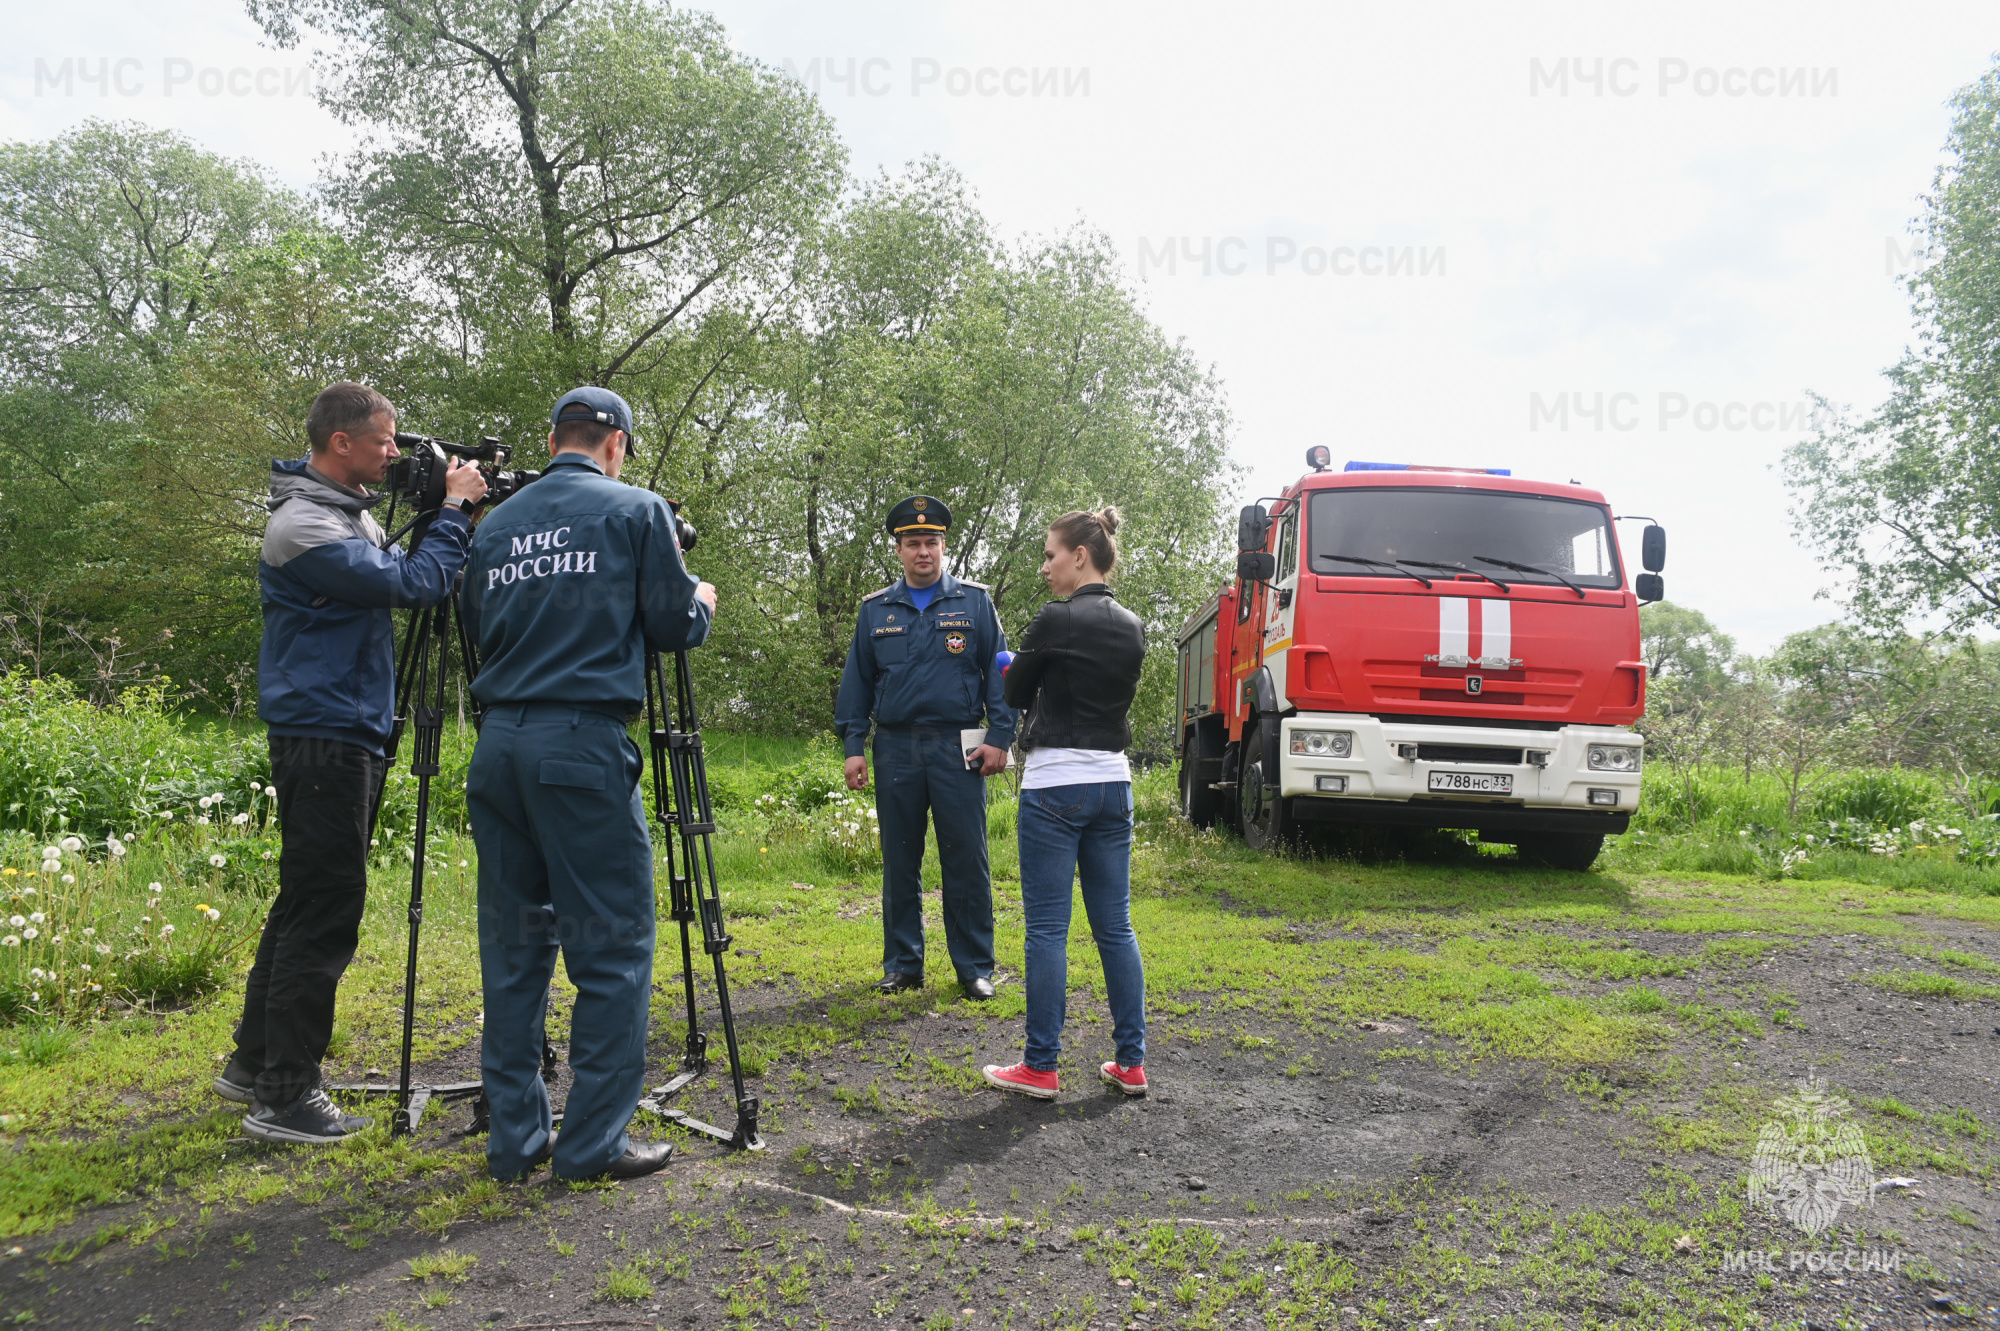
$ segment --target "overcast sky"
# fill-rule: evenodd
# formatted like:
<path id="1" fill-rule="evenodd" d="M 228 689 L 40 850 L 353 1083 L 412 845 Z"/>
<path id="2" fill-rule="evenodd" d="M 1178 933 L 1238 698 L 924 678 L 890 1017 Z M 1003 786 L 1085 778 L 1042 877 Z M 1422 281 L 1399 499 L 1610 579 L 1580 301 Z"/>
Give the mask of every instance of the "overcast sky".
<path id="1" fill-rule="evenodd" d="M 1249 499 L 1297 478 L 1308 445 L 1327 443 L 1335 458 L 1490 466 L 1602 488 L 1617 511 L 1657 516 L 1671 531 L 1668 591 L 1757 650 L 1838 613 L 1814 594 L 1829 582 L 1793 539 L 1775 463 L 1801 426 L 1808 391 L 1864 411 L 1882 397 L 1880 373 L 1908 343 L 1908 226 L 1941 158 L 1951 93 L 1982 74 L 2000 43 L 2000 12 L 1989 5 L 1684 4 L 1673 7 L 1304 4 L 730 2 L 711 6 L 745 53 L 816 80 L 862 174 L 937 153 L 964 173 L 1001 234 L 1028 238 L 1082 223 L 1112 237 L 1160 326 L 1214 366 L 1226 388 Z M 0 74 L 0 138 L 42 138 L 95 114 L 175 128 L 303 188 L 348 136 L 301 87 L 302 54 L 260 48 L 256 29 L 229 0 L 70 0 L 65 5 L 13 6 Z M 63 61 L 102 80 L 57 81 Z"/>

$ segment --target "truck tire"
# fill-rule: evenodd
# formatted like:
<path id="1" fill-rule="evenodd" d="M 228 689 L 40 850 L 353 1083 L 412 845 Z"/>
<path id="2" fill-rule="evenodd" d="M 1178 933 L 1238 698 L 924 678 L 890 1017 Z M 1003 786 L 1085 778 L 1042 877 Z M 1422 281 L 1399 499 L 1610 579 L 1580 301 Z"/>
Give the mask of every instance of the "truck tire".
<path id="1" fill-rule="evenodd" d="M 1190 735 L 1179 769 L 1180 799 L 1180 811 L 1188 823 L 1197 828 L 1206 829 L 1212 827 L 1217 820 L 1218 804 L 1217 792 L 1209 788 L 1209 783 L 1198 775 L 1197 762 L 1192 752 L 1195 741 Z"/>
<path id="2" fill-rule="evenodd" d="M 1260 851 L 1277 851 L 1295 841 L 1295 825 L 1291 815 L 1290 802 L 1284 798 L 1267 795 L 1263 784 L 1261 734 L 1256 730 L 1246 731 L 1241 751 L 1244 760 L 1238 778 L 1238 826 L 1247 847 Z"/>
<path id="3" fill-rule="evenodd" d="M 1604 838 L 1602 833 L 1544 832 L 1520 835 L 1516 843 L 1516 852 L 1521 858 L 1547 867 L 1565 871 L 1582 872 L 1590 869 L 1601 850 Z"/>

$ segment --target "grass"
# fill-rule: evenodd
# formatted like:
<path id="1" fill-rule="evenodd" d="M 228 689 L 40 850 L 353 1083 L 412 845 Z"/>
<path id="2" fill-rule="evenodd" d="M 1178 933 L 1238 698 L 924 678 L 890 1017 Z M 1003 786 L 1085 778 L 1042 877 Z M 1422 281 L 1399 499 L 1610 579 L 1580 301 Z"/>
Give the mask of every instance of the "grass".
<path id="1" fill-rule="evenodd" d="M 1753 989 L 1752 967 L 1800 937 L 1866 934 L 1935 969 L 1899 968 L 1865 977 L 1888 992 L 1931 998 L 2000 997 L 1996 965 L 1972 952 L 1932 947 L 1924 923 L 2000 924 L 2000 898 L 1956 875 L 1991 872 L 1952 864 L 1915 887 L 1883 872 L 1868 880 L 1668 869 L 1654 852 L 1620 848 L 1590 875 L 1538 870 L 1455 841 L 1428 847 L 1419 859 L 1271 858 L 1174 820 L 1170 772 L 1141 779 L 1132 915 L 1145 949 L 1155 1030 L 1301 1073 L 1311 1066 L 1297 1042 L 1351 1031 L 1359 1020 L 1404 1020 L 1453 1042 L 1452 1061 L 1469 1071 L 1486 1059 L 1527 1059 L 1594 1097 L 1618 1098 L 1618 1072 L 1686 1082 L 1696 1102 L 1685 1115 L 1635 1115 L 1634 1125 L 1665 1150 L 1742 1152 L 1766 1106 L 1757 1095 L 1660 1066 L 1661 1052 L 1678 1039 L 1755 1040 L 1791 1019 L 1791 1006 Z M 0 1032 L 0 1236 L 41 1234 L 87 1209 L 147 1196 L 231 1213 L 284 1201 L 341 1205 L 338 1237 L 362 1247 L 391 1225 L 442 1237 L 458 1225 L 516 1214 L 521 1203 L 486 1179 L 476 1143 L 420 1148 L 377 1127 L 349 1148 L 319 1156 L 251 1153 L 206 1090 L 235 1018 L 233 973 L 219 991 Z M 808 804 L 828 779 L 826 747 L 728 737 L 711 746 L 711 773 L 729 796 L 715 852 L 735 949 L 731 984 L 783 994 L 790 1018 L 747 1032 L 743 1064 L 750 1077 L 790 1073 L 802 1057 L 864 1039 L 909 1016 L 952 1009 L 994 1025 L 1022 1015 L 1022 986 L 975 1010 L 941 987 L 882 1001 L 864 990 L 880 962 L 879 876 L 815 830 Z M 474 941 L 476 853 L 465 834 L 447 824 L 432 838 L 416 1057 L 433 1060 L 476 1041 L 482 1002 Z M 1168 1230 L 1102 1247 L 1103 1261 L 1175 1274 L 1144 1294 L 1212 1322 L 1226 1309 L 1354 1298 L 1352 1265 L 1330 1251 L 1284 1250 L 1285 1275 L 1207 1283 L 1178 1298 L 1206 1229 Z M 347 1067 L 390 1066 L 399 1031 L 407 862 L 392 843 L 378 859 L 358 954 L 342 988 L 336 1057 Z M 1988 1133 L 1974 1116 L 1876 1104 L 1868 1131 L 1890 1159 L 1980 1165 Z M 840 1091 L 848 1113 L 879 1123 L 930 1096 L 965 1097 L 982 1086 L 969 1055 L 926 1059 Z M 1590 1234 L 1519 1203 L 1493 1226 L 1579 1250 L 1652 1252 L 1674 1237 L 1636 1217 L 1598 1217 Z M 989 819 L 1000 969 L 1022 974 L 1020 898 L 1010 790 L 996 781 Z M 101 898 L 115 930 L 151 899 L 135 879 L 190 870 L 169 838 L 138 842 Z M 651 1298 L 660 1269 L 636 1259 L 603 1270 L 597 1294 L 614 1303 Z M 1078 911 L 1069 968 L 1080 1009 L 1102 1005 L 1103 976 Z M 471 1263 L 445 1248 L 410 1260 L 410 1275 L 445 1304 Z M 255 875 L 216 892 L 232 918 L 254 919 L 262 904 Z M 1542 1253 L 1509 1257 L 1510 1278 L 1531 1283 L 1570 1259 Z M 104 1242 L 155 1243 L 175 1215 L 164 1209 Z M 653 1015 L 664 1030 L 679 1028 L 677 985 L 662 984 Z M 558 974 L 550 1037 L 564 1039 L 572 991 Z M 1660 986 L 1690 976 L 1707 986 L 1702 1001 L 1674 1001 Z M 40 847 L 17 838 L 9 863 L 38 872 Z M 782 792 L 790 813 L 758 815 L 756 800 Z M 1688 944 L 1648 950 L 1629 943 L 1642 932 Z M 678 940 L 664 932 L 661 967 L 670 969 Z M 576 1243 L 551 1234 L 556 1253 L 575 1255 Z M 923 868 L 927 891 L 938 884 L 934 857 Z M 830 1175 L 858 1182 L 843 1162 Z"/>

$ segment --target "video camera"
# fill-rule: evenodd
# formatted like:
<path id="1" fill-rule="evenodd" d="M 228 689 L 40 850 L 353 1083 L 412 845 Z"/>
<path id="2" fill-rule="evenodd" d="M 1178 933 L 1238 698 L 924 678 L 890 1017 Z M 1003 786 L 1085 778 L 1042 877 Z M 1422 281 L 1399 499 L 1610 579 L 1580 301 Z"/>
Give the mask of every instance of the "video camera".
<path id="1" fill-rule="evenodd" d="M 419 514 L 433 512 L 442 506 L 445 495 L 445 477 L 453 457 L 478 464 L 489 488 L 479 505 L 486 508 L 501 502 L 544 474 L 533 470 L 505 470 L 512 449 L 494 437 L 484 437 L 478 445 L 470 446 L 432 437 L 398 431 L 394 440 L 404 455 L 391 465 L 384 482 L 391 493 L 407 498 Z"/>
<path id="2" fill-rule="evenodd" d="M 694 525 L 680 515 L 681 501 L 668 499 L 667 502 L 674 519 L 677 544 L 682 553 L 690 552 L 695 548 L 698 538 L 698 531 Z"/>

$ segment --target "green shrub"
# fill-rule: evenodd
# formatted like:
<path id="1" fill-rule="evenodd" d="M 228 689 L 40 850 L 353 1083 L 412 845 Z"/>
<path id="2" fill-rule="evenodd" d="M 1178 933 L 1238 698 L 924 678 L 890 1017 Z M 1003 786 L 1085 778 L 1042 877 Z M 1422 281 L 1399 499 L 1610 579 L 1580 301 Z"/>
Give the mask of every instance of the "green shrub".
<path id="1" fill-rule="evenodd" d="M 260 828 L 269 815 L 268 799 L 260 804 L 249 788 L 269 782 L 268 755 L 261 736 L 237 735 L 224 728 L 188 725 L 169 708 L 164 683 L 126 691 L 115 707 L 99 707 L 77 696 L 72 684 L 62 678 L 32 679 L 17 668 L 0 677 L 0 826 L 51 835 L 73 832 L 92 842 L 150 820 L 211 818 L 217 826 L 243 812 Z M 202 807 L 200 799 L 221 793 L 223 802 Z"/>
<path id="2" fill-rule="evenodd" d="M 1812 820 L 1829 821 L 1857 820 L 1861 822 L 1896 827 L 1921 819 L 1951 813 L 1949 794 L 1941 782 L 1927 773 L 1900 768 L 1852 770 L 1838 773 L 1819 783 L 1809 796 L 1808 815 Z"/>

